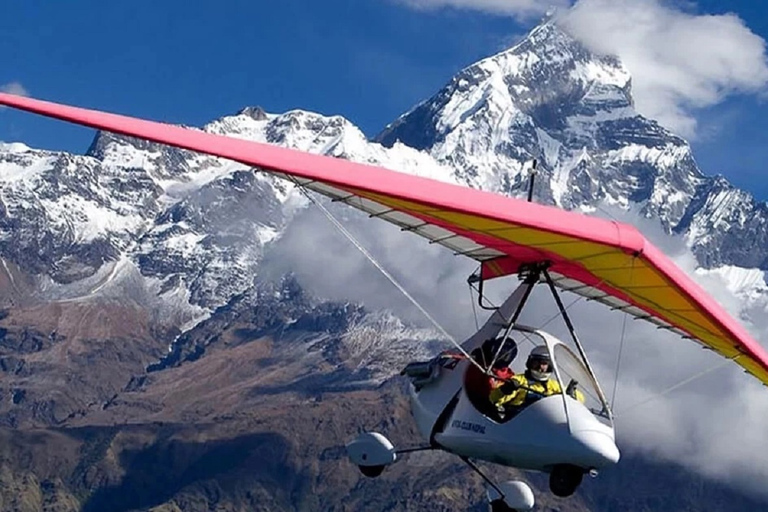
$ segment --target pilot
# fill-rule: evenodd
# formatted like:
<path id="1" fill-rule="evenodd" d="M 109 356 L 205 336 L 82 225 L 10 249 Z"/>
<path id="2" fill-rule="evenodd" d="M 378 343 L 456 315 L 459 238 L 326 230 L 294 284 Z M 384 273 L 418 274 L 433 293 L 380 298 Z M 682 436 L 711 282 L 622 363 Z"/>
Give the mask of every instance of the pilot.
<path id="1" fill-rule="evenodd" d="M 521 408 L 547 396 L 562 393 L 562 388 L 556 379 L 552 378 L 552 363 L 546 346 L 542 345 L 534 348 L 530 353 L 526 362 L 526 371 L 522 374 L 515 375 L 500 386 L 492 390 L 490 394 L 490 401 L 501 410 L 511 407 Z M 575 383 L 572 390 L 569 385 L 569 394 L 581 402 L 585 401 L 581 391 L 575 390 Z"/>

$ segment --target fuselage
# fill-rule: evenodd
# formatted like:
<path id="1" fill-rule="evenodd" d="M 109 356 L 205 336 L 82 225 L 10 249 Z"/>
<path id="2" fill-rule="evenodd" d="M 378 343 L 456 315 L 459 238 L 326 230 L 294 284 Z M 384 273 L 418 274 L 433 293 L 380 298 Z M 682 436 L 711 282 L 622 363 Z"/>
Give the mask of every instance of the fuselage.
<path id="1" fill-rule="evenodd" d="M 558 379 L 560 389 L 566 389 L 568 382 L 578 382 L 584 394 L 593 401 L 585 403 L 563 393 L 547 396 L 529 404 L 507 417 L 496 415 L 487 395 L 477 395 L 488 391 L 471 390 L 467 372 L 478 372 L 469 359 L 444 354 L 431 361 L 429 376 L 411 387 L 412 412 L 419 430 L 432 446 L 462 456 L 525 469 L 548 471 L 554 466 L 563 464 L 580 467 L 585 471 L 603 468 L 616 463 L 620 456 L 615 440 L 612 418 L 594 379 L 572 351 L 554 337 L 541 331 L 525 328 L 526 332 L 538 335 L 553 354 L 553 378 Z M 479 374 L 489 380 L 487 375 Z"/>
<path id="2" fill-rule="evenodd" d="M 449 413 L 438 412 L 423 401 L 419 392 L 413 391 L 411 397 L 413 414 L 421 434 L 437 447 L 458 455 L 518 468 L 546 471 L 559 464 L 570 464 L 586 469 L 599 469 L 616 463 L 619 459 L 619 451 L 615 443 L 613 428 L 600 421 L 581 403 L 568 396 L 556 395 L 543 398 L 527 407 L 509 421 L 500 423 L 481 414 L 472 404 L 462 388 Z"/>

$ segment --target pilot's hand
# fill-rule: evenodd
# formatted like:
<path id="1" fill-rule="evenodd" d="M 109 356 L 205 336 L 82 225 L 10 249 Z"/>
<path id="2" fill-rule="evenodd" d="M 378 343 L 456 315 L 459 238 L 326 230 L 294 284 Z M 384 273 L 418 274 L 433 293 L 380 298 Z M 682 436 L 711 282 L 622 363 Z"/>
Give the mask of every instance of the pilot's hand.
<path id="1" fill-rule="evenodd" d="M 566 394 L 571 397 L 576 398 L 576 390 L 578 385 L 578 381 L 572 380 L 571 380 L 568 385 L 566 389 Z"/>
<path id="2" fill-rule="evenodd" d="M 506 382 L 500 386 L 500 390 L 505 394 L 511 394 L 520 389 L 521 385 L 518 381 L 512 380 Z"/>

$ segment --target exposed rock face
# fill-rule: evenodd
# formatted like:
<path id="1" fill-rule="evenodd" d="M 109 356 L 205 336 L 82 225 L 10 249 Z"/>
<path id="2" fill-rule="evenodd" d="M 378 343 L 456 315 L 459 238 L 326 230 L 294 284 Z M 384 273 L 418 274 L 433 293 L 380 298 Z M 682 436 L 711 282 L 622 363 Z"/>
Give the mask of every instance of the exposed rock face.
<path id="1" fill-rule="evenodd" d="M 417 438 L 400 380 L 392 378 L 406 361 L 427 357 L 445 344 L 436 331 L 411 327 L 395 316 L 346 301 L 326 301 L 309 295 L 291 275 L 275 283 L 261 277 L 264 254 L 291 229 L 293 218 L 308 202 L 294 186 L 235 163 L 101 132 L 85 156 L 39 151 L 18 144 L 0 145 L 0 468 L 0 509 L 21 510 L 484 510 L 481 479 L 455 460 L 438 456 L 396 465 L 377 480 L 364 480 L 344 458 L 342 444 L 360 429 L 385 431 L 397 444 L 412 445 Z M 630 75 L 616 58 L 594 55 L 550 21 L 537 28 L 517 46 L 464 69 L 438 93 L 399 118 L 371 142 L 349 121 L 296 110 L 275 116 L 255 106 L 208 124 L 204 130 L 378 165 L 505 194 L 522 195 L 527 183 L 526 164 L 537 158 L 536 200 L 568 208 L 593 209 L 604 203 L 635 208 L 689 245 L 705 268 L 766 267 L 767 208 L 720 177 L 707 177 L 698 169 L 687 142 L 634 111 Z M 612 474 L 585 484 L 579 494 L 566 502 L 537 491 L 539 510 L 644 510 L 658 508 L 657 494 L 669 493 L 665 505 L 682 510 L 755 510 L 764 506 L 697 477 L 628 457 Z M 766 291 L 747 279 L 737 282 L 750 301 L 758 301 Z M 545 480 L 532 476 L 536 489 L 547 489 Z"/>
<path id="2" fill-rule="evenodd" d="M 520 196 L 529 178 L 524 168 L 534 157 L 539 163 L 536 199 L 568 208 L 593 208 L 603 202 L 620 206 L 641 205 L 643 214 L 658 220 L 665 230 L 683 235 L 703 265 L 710 267 L 726 264 L 766 269 L 765 226 L 768 210 L 745 192 L 736 189 L 721 177 L 707 177 L 699 170 L 687 142 L 636 112 L 631 93 L 631 75 L 616 58 L 594 55 L 551 21 L 537 28 L 517 46 L 461 70 L 442 90 L 388 126 L 375 140 L 391 148 L 397 142 L 426 151 L 441 163 L 455 169 L 454 180 L 474 187 Z M 739 240 L 750 240 L 745 248 Z"/>

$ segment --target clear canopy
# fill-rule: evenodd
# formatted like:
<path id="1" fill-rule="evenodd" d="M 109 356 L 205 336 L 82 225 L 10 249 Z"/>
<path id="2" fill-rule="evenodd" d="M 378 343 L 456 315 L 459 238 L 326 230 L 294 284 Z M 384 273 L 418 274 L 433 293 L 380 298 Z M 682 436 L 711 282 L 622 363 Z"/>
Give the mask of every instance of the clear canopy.
<path id="1" fill-rule="evenodd" d="M 582 357 L 552 335 L 542 331 L 520 326 L 516 326 L 506 339 L 502 338 L 487 341 L 475 356 L 482 367 L 491 367 L 490 374 L 506 379 L 514 375 L 525 374 L 528 355 L 533 348 L 539 346 L 546 346 L 553 362 L 553 370 L 550 378 L 556 380 L 565 394 L 569 395 L 585 405 L 602 422 L 612 426 L 612 419 L 608 405 L 593 374 L 589 370 Z M 470 364 L 468 370 L 467 390 L 473 403 L 486 415 L 494 416 L 496 411 L 488 412 L 490 388 L 484 388 L 476 384 L 477 380 L 484 378 L 477 368 Z M 507 411 L 501 415 L 510 420 L 523 406 L 514 411 Z M 501 380 L 496 379 L 496 386 L 502 384 Z M 502 368 L 508 368 L 510 372 L 505 372 Z M 526 405 L 532 403 L 526 399 Z"/>

